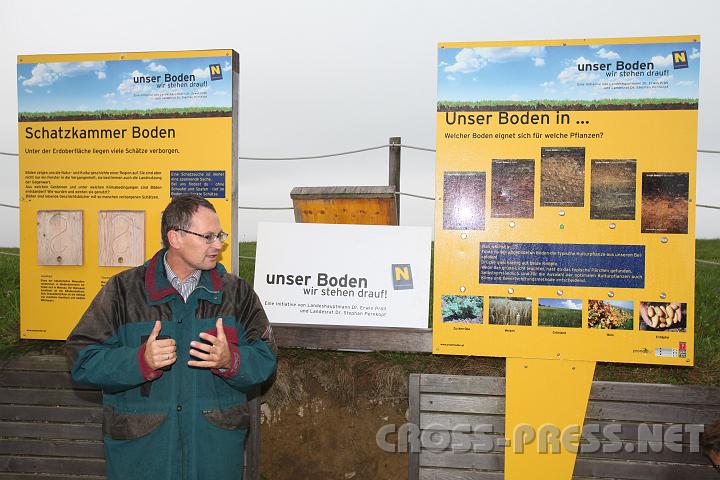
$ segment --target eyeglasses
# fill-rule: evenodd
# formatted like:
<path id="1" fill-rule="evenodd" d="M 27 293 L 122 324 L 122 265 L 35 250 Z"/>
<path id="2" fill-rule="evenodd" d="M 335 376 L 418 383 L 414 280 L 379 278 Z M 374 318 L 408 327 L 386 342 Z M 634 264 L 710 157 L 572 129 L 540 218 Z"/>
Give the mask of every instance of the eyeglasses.
<path id="1" fill-rule="evenodd" d="M 222 231 L 216 234 L 215 233 L 203 235 L 195 232 L 180 228 L 175 228 L 175 230 L 180 231 L 194 235 L 205 239 L 208 244 L 211 244 L 217 240 L 222 243 L 228 238 L 228 234 Z"/>

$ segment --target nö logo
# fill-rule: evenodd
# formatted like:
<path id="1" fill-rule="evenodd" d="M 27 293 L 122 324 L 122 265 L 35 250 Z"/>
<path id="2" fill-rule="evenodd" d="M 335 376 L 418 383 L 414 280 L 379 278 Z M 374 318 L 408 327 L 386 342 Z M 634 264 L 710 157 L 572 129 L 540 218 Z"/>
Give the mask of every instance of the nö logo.
<path id="1" fill-rule="evenodd" d="M 209 64 L 210 75 L 211 81 L 220 80 L 223 78 L 221 65 L 219 64 L 211 64 L 210 66 Z"/>
<path id="2" fill-rule="evenodd" d="M 681 51 L 672 51 L 673 68 L 676 69 L 688 68 L 688 64 L 686 51 L 685 50 Z"/>
<path id="3" fill-rule="evenodd" d="M 413 289 L 413 284 L 412 273 L 410 264 L 392 264 L 392 276 L 393 286 L 394 290 L 402 290 Z"/>

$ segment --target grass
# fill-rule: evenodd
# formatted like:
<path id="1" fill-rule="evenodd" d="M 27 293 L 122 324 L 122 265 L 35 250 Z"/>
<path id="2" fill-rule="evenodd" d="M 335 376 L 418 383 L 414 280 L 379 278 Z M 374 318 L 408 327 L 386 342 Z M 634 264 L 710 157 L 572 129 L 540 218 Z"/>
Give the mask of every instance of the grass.
<path id="1" fill-rule="evenodd" d="M 720 386 L 720 289 L 720 265 L 696 263 L 695 332 L 695 368 L 628 364 L 600 363 L 596 366 L 595 380 L 656 383 L 699 384 Z M 293 364 L 307 358 L 325 360 L 330 363 L 352 357 L 362 357 L 351 361 L 360 363 L 375 362 L 385 368 L 396 366 L 404 372 L 479 375 L 504 375 L 504 362 L 503 358 L 481 357 L 467 357 L 391 352 L 358 353 L 342 352 L 329 352 L 284 348 L 279 355 Z M 63 346 L 61 341 L 19 340 L 19 284 L 18 257 L 0 255 L 0 356 L 18 355 L 31 351 L 44 351 L 59 352 Z M 720 240 L 696 240 L 697 259 L 720 263 Z M 240 259 L 240 276 L 252 283 L 254 276 L 254 260 Z M 255 257 L 256 243 L 241 243 L 240 256 Z M 0 252 L 18 253 L 18 249 L 0 249 Z"/>
<path id="2" fill-rule="evenodd" d="M 539 306 L 538 317 L 538 324 L 542 326 L 580 328 L 582 323 L 582 311 L 565 308 L 561 308 L 544 306 Z"/>
<path id="3" fill-rule="evenodd" d="M 466 101 L 438 101 L 437 108 L 440 112 L 446 109 L 456 109 L 462 107 L 482 107 L 523 106 L 530 110 L 548 107 L 576 106 L 580 105 L 589 108 L 607 105 L 627 105 L 636 106 L 651 105 L 674 104 L 697 104 L 698 99 L 670 98 L 643 98 L 641 99 L 613 99 L 591 100 L 551 100 L 547 99 L 522 101 L 502 100 Z"/>
<path id="4" fill-rule="evenodd" d="M 135 116 L 146 117 L 156 115 L 178 114 L 185 115 L 209 113 L 222 112 L 231 112 L 231 108 L 215 107 L 183 107 L 181 108 L 158 108 L 145 110 L 141 109 L 124 110 L 118 109 L 110 110 L 78 111 L 31 112 L 21 112 L 19 115 L 19 121 L 31 121 L 38 118 L 43 119 L 74 117 L 82 117 L 90 119 L 97 118 Z"/>

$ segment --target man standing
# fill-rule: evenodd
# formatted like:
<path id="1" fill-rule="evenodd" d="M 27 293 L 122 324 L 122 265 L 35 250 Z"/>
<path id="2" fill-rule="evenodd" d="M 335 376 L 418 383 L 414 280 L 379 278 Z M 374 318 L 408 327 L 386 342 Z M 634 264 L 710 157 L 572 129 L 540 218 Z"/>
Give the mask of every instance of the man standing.
<path id="1" fill-rule="evenodd" d="M 258 297 L 246 282 L 228 273 L 217 260 L 227 235 L 221 229 L 219 219 L 212 204 L 198 196 L 186 195 L 174 198 L 163 212 L 161 230 L 164 248 L 145 264 L 113 276 L 97 295 L 67 340 L 68 353 L 73 363 L 72 376 L 75 381 L 99 387 L 103 392 L 103 428 L 108 478 L 120 480 L 141 479 L 165 480 L 188 479 L 236 480 L 242 477 L 244 441 L 249 421 L 245 392 L 270 378 L 277 364 L 271 329 Z"/>

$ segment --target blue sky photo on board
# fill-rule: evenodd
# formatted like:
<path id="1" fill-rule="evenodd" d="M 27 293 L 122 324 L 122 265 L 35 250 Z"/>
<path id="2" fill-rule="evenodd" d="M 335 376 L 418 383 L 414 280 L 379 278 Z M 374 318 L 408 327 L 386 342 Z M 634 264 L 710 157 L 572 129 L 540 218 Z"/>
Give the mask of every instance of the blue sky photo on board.
<path id="1" fill-rule="evenodd" d="M 589 101 L 633 99 L 688 99 L 697 102 L 698 94 L 700 42 L 673 43 L 502 47 L 456 48 L 438 48 L 438 102 L 510 101 L 523 102 L 543 100 L 573 100 Z"/>
<path id="2" fill-rule="evenodd" d="M 226 57 L 197 57 L 193 58 L 167 58 L 153 59 L 17 64 L 18 109 L 19 113 L 82 112 L 101 112 L 121 110 L 138 110 L 202 108 L 229 111 L 232 106 L 232 70 L 230 60 Z"/>

